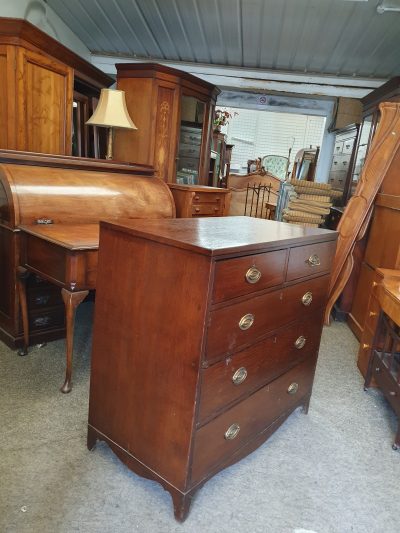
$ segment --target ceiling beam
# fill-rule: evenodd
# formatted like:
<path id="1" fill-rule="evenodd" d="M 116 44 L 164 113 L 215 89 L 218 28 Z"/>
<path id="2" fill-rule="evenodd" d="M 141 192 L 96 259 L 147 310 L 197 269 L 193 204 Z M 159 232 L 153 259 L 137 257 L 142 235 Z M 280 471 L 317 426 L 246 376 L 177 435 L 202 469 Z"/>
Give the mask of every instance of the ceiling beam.
<path id="1" fill-rule="evenodd" d="M 344 97 L 361 98 L 387 81 L 386 79 L 347 77 L 328 75 L 321 75 L 293 72 L 275 71 L 193 63 L 166 61 L 159 61 L 159 63 L 188 72 L 222 88 L 263 91 L 268 92 L 277 92 L 332 97 Z M 145 60 L 133 57 L 92 54 L 92 64 L 111 75 L 116 75 L 115 63 L 140 62 Z"/>

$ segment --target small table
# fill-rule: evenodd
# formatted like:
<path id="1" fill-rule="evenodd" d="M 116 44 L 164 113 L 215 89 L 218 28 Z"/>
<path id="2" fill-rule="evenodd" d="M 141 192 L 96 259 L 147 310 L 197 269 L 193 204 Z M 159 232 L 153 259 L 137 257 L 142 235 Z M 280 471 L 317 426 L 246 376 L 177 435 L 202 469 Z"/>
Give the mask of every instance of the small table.
<path id="1" fill-rule="evenodd" d="M 66 311 L 66 375 L 61 391 L 66 394 L 71 391 L 74 325 L 76 309 L 88 294 L 90 290 L 95 289 L 96 284 L 99 238 L 99 224 L 91 224 L 70 225 L 65 224 L 23 225 L 19 227 L 23 235 L 21 266 L 17 267 L 18 288 L 21 306 L 24 335 L 24 347 L 21 354 L 27 354 L 29 342 L 29 327 L 26 291 L 26 281 L 30 271 L 60 287 Z"/>
<path id="2" fill-rule="evenodd" d="M 385 275 L 383 280 L 375 289 L 375 295 L 378 300 L 380 308 L 379 317 L 375 333 L 364 386 L 365 389 L 370 388 L 373 378 L 394 410 L 400 420 L 400 271 L 381 270 Z M 392 448 L 396 451 L 400 446 L 400 421 Z"/>

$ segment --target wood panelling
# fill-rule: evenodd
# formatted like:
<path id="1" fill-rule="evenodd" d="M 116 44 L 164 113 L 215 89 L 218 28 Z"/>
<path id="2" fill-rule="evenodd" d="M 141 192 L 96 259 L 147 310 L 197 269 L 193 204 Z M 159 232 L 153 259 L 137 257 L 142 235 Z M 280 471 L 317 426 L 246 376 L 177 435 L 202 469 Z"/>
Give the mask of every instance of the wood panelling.
<path id="1" fill-rule="evenodd" d="M 63 154 L 69 155 L 71 151 L 71 129 L 72 107 L 73 75 L 72 69 L 57 61 L 27 50 L 20 49 L 18 53 L 17 77 L 18 83 L 17 87 L 18 91 L 19 136 L 21 149 L 44 153 Z"/>

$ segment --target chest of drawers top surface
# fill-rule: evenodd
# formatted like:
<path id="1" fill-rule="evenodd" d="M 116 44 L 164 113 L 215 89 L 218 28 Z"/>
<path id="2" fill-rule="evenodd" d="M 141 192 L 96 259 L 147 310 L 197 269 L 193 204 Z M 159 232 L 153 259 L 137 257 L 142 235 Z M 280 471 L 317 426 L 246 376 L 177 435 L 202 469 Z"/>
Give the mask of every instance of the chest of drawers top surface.
<path id="1" fill-rule="evenodd" d="M 306 228 L 296 225 L 273 221 L 241 216 L 206 219 L 175 219 L 159 221 L 155 219 L 147 220 L 145 224 L 140 220 L 120 220 L 116 223 L 110 222 L 102 222 L 103 226 L 116 229 L 121 232 L 155 241 L 179 248 L 191 250 L 203 254 L 217 257 L 229 254 L 241 254 L 279 248 L 294 245 L 302 245 L 328 241 L 335 241 L 337 236 L 336 232 L 320 229 Z"/>

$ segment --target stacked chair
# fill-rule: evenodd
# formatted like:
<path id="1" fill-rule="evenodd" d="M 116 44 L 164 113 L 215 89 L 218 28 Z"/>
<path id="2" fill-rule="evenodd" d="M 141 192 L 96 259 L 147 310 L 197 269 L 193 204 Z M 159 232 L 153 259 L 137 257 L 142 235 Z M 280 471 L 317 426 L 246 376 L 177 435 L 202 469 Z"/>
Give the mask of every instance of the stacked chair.
<path id="1" fill-rule="evenodd" d="M 342 191 L 337 191 L 332 188 L 330 184 L 317 183 L 303 180 L 291 179 L 286 183 L 285 200 L 285 204 L 281 209 L 281 219 L 286 222 L 301 225 L 305 227 L 318 227 L 324 222 L 326 215 L 329 214 L 333 199 L 342 195 Z"/>

